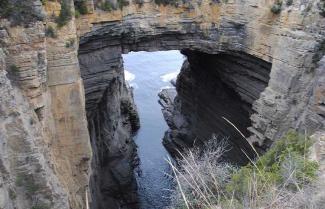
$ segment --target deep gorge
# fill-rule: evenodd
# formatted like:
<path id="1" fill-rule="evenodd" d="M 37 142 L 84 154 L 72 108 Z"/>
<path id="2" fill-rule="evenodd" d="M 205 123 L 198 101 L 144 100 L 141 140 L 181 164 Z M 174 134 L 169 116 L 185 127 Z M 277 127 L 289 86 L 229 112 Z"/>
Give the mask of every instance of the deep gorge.
<path id="1" fill-rule="evenodd" d="M 186 146 L 192 147 L 195 141 L 199 143 L 209 139 L 214 133 L 229 138 L 231 149 L 227 158 L 236 163 L 245 164 L 247 160 L 241 149 L 252 155 L 252 150 L 248 144 L 231 125 L 227 123 L 222 117 L 227 118 L 248 136 L 247 128 L 251 125 L 249 117 L 254 113 L 252 109 L 253 102 L 257 100 L 268 83 L 271 64 L 249 55 L 233 52 L 214 54 L 209 54 L 190 50 L 182 49 L 183 54 L 187 57 L 177 81 L 177 103 L 171 112 L 174 122 L 168 123 L 171 129 L 167 133 L 164 139 L 164 143 L 171 153 L 175 149 L 182 149 Z M 113 197 L 114 201 L 122 200 L 122 204 L 126 204 L 136 202 L 136 195 L 128 191 L 135 191 L 135 180 L 133 175 L 134 163 L 136 152 L 132 139 L 132 135 L 138 128 L 139 123 L 131 92 L 126 88 L 123 73 L 121 54 L 116 58 L 105 49 L 95 50 L 89 53 L 83 54 L 83 47 L 81 44 L 79 59 L 86 89 L 86 100 L 90 133 L 94 154 L 93 168 L 95 172 L 92 177 L 93 181 L 93 191 L 94 205 L 98 204 L 98 209 L 112 204 L 108 197 Z M 94 96 L 102 90 L 103 95 L 95 105 Z M 92 108 L 99 112 L 97 116 L 93 116 Z M 182 124 L 177 124 L 178 117 L 182 117 Z M 103 76 L 96 76 L 94 81 L 92 75 L 99 73 Z M 109 88 L 99 85 L 109 83 Z M 122 106 L 128 104 L 127 109 Z M 94 56 L 97 60 L 91 60 Z M 111 117 L 106 119 L 105 115 Z"/>
<path id="2" fill-rule="evenodd" d="M 136 194 L 128 191 L 136 191 L 132 170 L 134 166 L 133 160 L 136 153 L 132 139 L 132 132 L 137 129 L 128 116 L 136 113 L 130 92 L 126 89 L 123 74 L 122 53 L 134 51 L 180 50 L 187 57 L 177 81 L 177 90 L 178 94 L 168 120 L 170 128 L 166 133 L 164 139 L 164 144 L 172 154 L 177 149 L 187 147 L 198 146 L 215 134 L 221 137 L 229 137 L 230 151 L 226 154 L 225 159 L 237 164 L 244 164 L 248 162 L 243 151 L 250 156 L 254 155 L 249 144 L 224 118 L 230 121 L 246 136 L 251 136 L 257 149 L 263 153 L 271 144 L 271 139 L 265 138 L 258 133 L 264 129 L 260 126 L 264 124 L 263 114 L 258 107 L 261 94 L 269 84 L 270 74 L 272 63 L 250 54 L 243 52 L 244 43 L 242 42 L 247 35 L 245 25 L 241 23 L 227 22 L 218 30 L 212 29 L 207 33 L 200 30 L 198 25 L 192 22 L 180 23 L 182 30 L 169 30 L 174 26 L 157 27 L 154 33 L 147 27 L 137 27 L 137 23 L 130 19 L 130 23 L 120 22 L 112 22 L 102 25 L 95 30 L 81 37 L 79 51 L 79 60 L 81 68 L 81 75 L 84 81 L 86 94 L 86 107 L 88 114 L 88 121 L 92 121 L 93 108 L 96 112 L 98 102 L 103 103 L 106 109 L 98 111 L 101 116 L 104 111 L 111 119 L 98 120 L 101 125 L 106 123 L 105 138 L 91 137 L 93 142 L 102 141 L 108 142 L 113 152 L 103 146 L 93 145 L 95 160 L 97 153 L 107 153 L 108 159 L 103 158 L 104 163 L 109 162 L 110 157 L 114 159 L 113 165 L 109 164 L 103 166 L 93 160 L 93 168 L 98 174 L 97 181 L 93 187 L 95 189 L 99 185 L 98 191 L 93 192 L 94 207 L 102 208 L 112 204 L 110 197 L 114 196 L 112 201 L 122 205 L 136 202 Z M 127 99 L 130 107 L 127 112 L 118 113 L 123 101 Z M 231 41 L 226 44 L 216 41 L 221 38 L 219 30 Z M 102 131 L 95 126 L 90 128 L 90 134 L 92 129 Z M 115 150 L 121 150 L 121 146 L 124 150 L 115 155 Z M 106 83 L 116 86 L 107 88 Z M 120 127 L 119 123 L 125 124 Z M 153 23 L 152 27 L 156 27 Z M 104 102 L 100 101 L 104 98 Z"/>
<path id="3" fill-rule="evenodd" d="M 58 21 L 62 8 L 63 1 L 48 1 L 30 0 L 16 8 L 12 16 L 5 16 L 1 9 L 0 33 L 0 151 L 0 209 L 22 209 L 48 206 L 54 209 L 86 209 L 90 205 L 91 209 L 114 208 L 130 208 L 137 200 L 134 170 L 136 163 L 136 148 L 133 138 L 139 127 L 139 118 L 133 95 L 125 81 L 122 55 L 130 52 L 180 50 L 187 58 L 176 81 L 177 97 L 168 101 L 168 95 L 160 95 L 164 116 L 169 127 L 164 136 L 163 143 L 173 156 L 176 148 L 199 146 L 213 134 L 229 137 L 229 142 L 232 147 L 225 159 L 240 164 L 246 164 L 242 149 L 251 155 L 249 141 L 261 154 L 290 129 L 311 134 L 324 129 L 324 35 L 325 27 L 321 7 L 322 0 L 313 0 L 313 5 L 306 1 L 294 1 L 292 5 L 282 4 L 277 14 L 272 11 L 274 0 L 185 1 L 175 5 L 165 5 L 146 0 L 141 3 L 131 1 L 113 9 L 98 8 L 100 1 L 86 0 L 88 12 L 79 16 L 69 13 L 69 17 L 58 25 Z M 248 142 L 243 139 L 226 119 L 234 124 L 247 137 Z M 66 0 L 65 8 L 75 12 L 74 1 Z M 26 12 L 18 13 L 27 6 Z M 19 2 L 11 1 L 17 6 Z"/>

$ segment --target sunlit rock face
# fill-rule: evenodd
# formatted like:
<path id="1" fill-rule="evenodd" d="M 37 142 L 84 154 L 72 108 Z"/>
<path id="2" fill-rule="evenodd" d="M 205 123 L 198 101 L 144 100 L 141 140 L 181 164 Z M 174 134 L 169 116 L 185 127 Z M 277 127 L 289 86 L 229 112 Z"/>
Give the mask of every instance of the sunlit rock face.
<path id="1" fill-rule="evenodd" d="M 16 20 L 2 15 L 0 20 L 1 74 L 0 88 L 7 93 L 1 94 L 0 129 L 1 150 L 13 150 L 8 153 L 1 151 L 0 164 L 1 177 L 0 184 L 4 185 L 0 190 L 1 195 L 0 208 L 25 208 L 34 204 L 33 200 L 39 199 L 56 208 L 84 209 L 89 201 L 93 208 L 116 208 L 130 204 L 136 199 L 131 193 L 122 192 L 134 186 L 132 171 L 135 148 L 130 136 L 138 128 L 136 112 L 131 93 L 125 85 L 121 54 L 129 51 L 182 49 L 188 57 L 188 64 L 184 68 L 178 80 L 178 104 L 184 105 L 184 118 L 186 110 L 204 111 L 187 121 L 196 121 L 200 131 L 194 129 L 193 133 L 205 138 L 212 132 L 221 131 L 226 135 L 236 135 L 230 127 L 216 123 L 224 113 L 262 151 L 290 128 L 305 130 L 311 134 L 316 130 L 324 128 L 324 61 L 324 38 L 325 24 L 316 0 L 309 6 L 309 1 L 295 1 L 291 6 L 283 5 L 280 14 L 273 14 L 270 10 L 274 0 L 220 1 L 205 0 L 180 2 L 177 7 L 171 5 L 159 6 L 149 0 L 140 5 L 133 1 L 123 8 L 107 12 L 95 6 L 99 1 L 87 0 L 88 14 L 76 19 L 72 16 L 62 28 L 56 28 L 55 17 L 59 15 L 61 6 L 59 1 L 47 1 L 43 6 L 39 0 L 31 0 L 19 5 L 30 7 L 23 24 L 16 24 Z M 15 184 L 17 178 L 19 165 L 32 165 L 30 170 L 22 170 L 36 180 L 39 190 L 30 196 L 26 196 L 25 188 Z M 56 36 L 44 36 L 49 26 L 55 28 Z M 209 102 L 197 92 L 208 92 L 214 98 Z M 238 137 L 234 137 L 233 144 L 246 147 Z M 203 103 L 188 97 L 189 91 Z M 91 160 L 93 172 L 89 187 Z M 200 86 L 199 91 L 185 88 Z M 213 112 L 209 118 L 204 110 Z M 12 139 L 25 145 L 19 147 Z M 73 1 L 68 1 L 73 12 Z M 11 199 L 13 195 L 16 190 L 16 199 Z M 103 182 L 103 176 L 109 176 Z"/>

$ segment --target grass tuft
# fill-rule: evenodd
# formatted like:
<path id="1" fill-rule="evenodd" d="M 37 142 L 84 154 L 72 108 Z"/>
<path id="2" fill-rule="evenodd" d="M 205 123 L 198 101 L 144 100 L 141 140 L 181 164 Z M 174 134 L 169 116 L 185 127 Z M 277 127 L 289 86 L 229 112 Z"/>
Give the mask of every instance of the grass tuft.
<path id="1" fill-rule="evenodd" d="M 280 139 L 262 156 L 243 167 L 237 169 L 235 166 L 222 162 L 221 158 L 227 147 L 225 143 L 214 138 L 201 150 L 196 149 L 187 151 L 186 153 L 180 153 L 181 159 L 179 159 L 176 166 L 170 162 L 174 174 L 174 178 L 178 186 L 173 195 L 172 208 L 198 209 L 229 208 L 236 209 L 243 208 L 249 208 L 253 209 L 262 208 L 317 208 L 317 204 L 306 197 L 317 192 L 313 184 L 317 179 L 318 164 L 308 159 L 308 151 L 313 142 L 308 137 L 304 137 L 293 131 L 289 131 L 284 137 Z"/>

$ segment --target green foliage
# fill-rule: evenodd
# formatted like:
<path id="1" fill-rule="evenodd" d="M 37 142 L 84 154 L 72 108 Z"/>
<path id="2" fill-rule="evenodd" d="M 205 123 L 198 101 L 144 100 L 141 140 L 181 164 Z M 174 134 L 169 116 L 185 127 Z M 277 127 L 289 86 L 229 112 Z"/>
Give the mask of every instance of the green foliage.
<path id="1" fill-rule="evenodd" d="M 77 16 L 79 15 L 77 14 L 82 15 L 88 14 L 89 10 L 88 12 L 87 4 L 86 0 L 76 0 L 74 1 L 75 9 L 75 15 Z"/>
<path id="2" fill-rule="evenodd" d="M 323 40 L 319 43 L 317 45 L 315 50 L 315 54 L 313 56 L 313 63 L 315 64 L 320 61 L 325 54 L 325 39 Z"/>
<path id="3" fill-rule="evenodd" d="M 121 9 L 125 6 L 128 6 L 129 5 L 129 1 L 127 0 L 117 0 L 118 7 Z"/>
<path id="4" fill-rule="evenodd" d="M 32 195 L 40 189 L 39 187 L 32 178 L 27 178 L 25 181 L 25 186 L 27 193 L 27 194 Z"/>
<path id="5" fill-rule="evenodd" d="M 61 8 L 59 16 L 56 18 L 56 22 L 58 25 L 58 27 L 62 27 L 68 23 L 71 19 L 72 18 L 72 14 L 71 7 L 68 1 L 69 0 L 63 0 L 61 3 Z"/>
<path id="6" fill-rule="evenodd" d="M 324 17 L 325 17 L 325 0 L 320 0 L 319 4 L 318 2 L 318 7 L 320 11 L 319 14 Z"/>
<path id="7" fill-rule="evenodd" d="M 68 48 L 73 47 L 75 43 L 75 39 L 74 38 L 70 38 L 65 44 L 65 47 Z"/>
<path id="8" fill-rule="evenodd" d="M 56 38 L 57 36 L 55 29 L 51 26 L 48 26 L 45 30 L 45 34 L 47 37 Z"/>
<path id="9" fill-rule="evenodd" d="M 30 208 L 32 209 L 50 209 L 51 208 L 50 205 L 42 202 L 36 202 L 38 203 L 34 204 L 35 205 Z"/>
<path id="10" fill-rule="evenodd" d="M 104 11 L 112 11 L 114 8 L 112 4 L 112 3 L 105 1 L 106 2 L 102 2 L 99 7 L 101 9 Z"/>
<path id="11" fill-rule="evenodd" d="M 9 189 L 9 197 L 11 200 L 15 200 L 17 196 L 15 191 L 11 189 Z"/>
<path id="12" fill-rule="evenodd" d="M 117 0 L 117 5 L 115 6 L 109 1 L 106 0 L 106 1 L 100 3 L 98 7 L 102 10 L 105 11 L 110 11 L 118 9 L 122 9 L 124 7 L 129 5 L 129 0 Z"/>
<path id="13" fill-rule="evenodd" d="M 18 72 L 19 71 L 19 67 L 18 67 L 14 64 L 13 64 L 10 66 L 10 70 L 13 72 Z"/>
<path id="14" fill-rule="evenodd" d="M 293 0 L 287 0 L 286 3 L 287 6 L 291 6 L 293 4 Z"/>
<path id="15" fill-rule="evenodd" d="M 233 192 L 237 198 L 244 197 L 249 191 L 249 186 L 252 180 L 256 181 L 255 185 L 257 186 L 256 191 L 261 193 L 265 192 L 269 186 L 277 184 L 286 184 L 289 188 L 290 186 L 297 187 L 309 183 L 315 179 L 318 166 L 316 162 L 311 161 L 305 158 L 312 143 L 310 139 L 302 136 L 293 131 L 290 131 L 281 139 L 276 142 L 273 147 L 255 162 L 243 167 L 237 172 L 233 174 L 231 180 L 227 186 L 227 191 L 231 193 Z M 283 182 L 288 179 L 289 175 L 291 179 L 295 180 L 293 185 L 289 182 Z"/>
<path id="16" fill-rule="evenodd" d="M 0 0 L 0 18 L 5 18 L 9 19 L 12 25 L 27 25 L 32 22 L 36 21 L 40 21 L 44 19 L 44 15 L 38 11 L 35 6 L 31 0 L 21 1 L 4 0 Z"/>
<path id="17" fill-rule="evenodd" d="M 141 7 L 143 6 L 144 2 L 143 0 L 135 0 L 133 1 Z"/>
<path id="18" fill-rule="evenodd" d="M 24 187 L 28 196 L 33 196 L 40 188 L 38 184 L 37 185 L 33 177 L 34 176 L 32 176 L 25 174 L 21 174 L 16 177 L 16 181 L 15 182 L 16 186 L 20 187 Z"/>
<path id="19" fill-rule="evenodd" d="M 178 1 L 176 0 L 154 0 L 157 5 L 164 5 L 164 6 L 168 5 L 177 6 Z"/>
<path id="20" fill-rule="evenodd" d="M 9 5 L 9 0 L 1 0 L 0 3 L 0 17 L 7 17 L 9 14 L 11 10 L 10 3 Z"/>
<path id="21" fill-rule="evenodd" d="M 278 0 L 272 5 L 271 10 L 271 12 L 275 14 L 279 14 L 281 12 L 282 8 L 282 1 Z"/>

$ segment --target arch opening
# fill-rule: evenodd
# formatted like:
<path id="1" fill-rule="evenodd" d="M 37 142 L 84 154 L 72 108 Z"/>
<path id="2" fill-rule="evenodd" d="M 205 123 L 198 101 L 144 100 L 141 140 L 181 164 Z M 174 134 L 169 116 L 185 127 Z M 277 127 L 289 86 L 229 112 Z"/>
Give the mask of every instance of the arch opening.
<path id="1" fill-rule="evenodd" d="M 91 188 L 92 198 L 91 203 L 93 208 L 104 208 L 108 205 L 113 208 L 129 205 L 134 205 L 138 200 L 134 171 L 137 154 L 136 146 L 132 138 L 140 126 L 139 118 L 134 103 L 133 96 L 124 79 L 124 70 L 122 54 L 131 51 L 152 51 L 176 49 L 180 49 L 187 59 L 184 63 L 176 83 L 177 95 L 169 104 L 164 103 L 164 95 L 160 94 L 160 101 L 162 105 L 164 115 L 169 127 L 164 137 L 163 142 L 168 151 L 173 155 L 175 149 L 197 145 L 210 138 L 214 134 L 229 137 L 231 149 L 224 159 L 241 164 L 245 164 L 247 159 L 241 150 L 244 150 L 251 154 L 250 146 L 224 118 L 230 121 L 247 136 L 252 132 L 248 130 L 252 123 L 250 117 L 258 115 L 253 105 L 268 84 L 272 64 L 246 53 L 230 49 L 218 51 L 216 47 L 207 46 L 193 47 L 193 42 L 191 34 L 178 36 L 174 34 L 169 34 L 165 36 L 161 35 L 155 39 L 146 37 L 137 39 L 138 43 L 127 38 L 120 38 L 113 36 L 103 39 L 90 36 L 82 41 L 79 50 L 79 60 L 85 88 L 87 116 L 94 156 L 92 166 Z"/>

